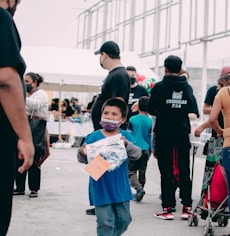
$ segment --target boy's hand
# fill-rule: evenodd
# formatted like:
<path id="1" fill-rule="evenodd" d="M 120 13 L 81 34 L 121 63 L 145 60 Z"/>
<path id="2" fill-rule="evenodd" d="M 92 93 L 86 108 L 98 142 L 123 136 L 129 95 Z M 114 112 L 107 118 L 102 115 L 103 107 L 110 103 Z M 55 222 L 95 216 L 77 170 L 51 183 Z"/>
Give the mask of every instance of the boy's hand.
<path id="1" fill-rule="evenodd" d="M 155 150 L 152 150 L 153 157 L 156 159 L 158 159 L 157 154 L 156 156 Z"/>
<path id="2" fill-rule="evenodd" d="M 123 135 L 121 138 L 124 142 L 125 148 L 128 144 L 128 143 L 125 137 Z"/>
<path id="3" fill-rule="evenodd" d="M 81 148 L 80 150 L 80 154 L 83 156 L 87 156 L 86 145 L 85 143 Z"/>

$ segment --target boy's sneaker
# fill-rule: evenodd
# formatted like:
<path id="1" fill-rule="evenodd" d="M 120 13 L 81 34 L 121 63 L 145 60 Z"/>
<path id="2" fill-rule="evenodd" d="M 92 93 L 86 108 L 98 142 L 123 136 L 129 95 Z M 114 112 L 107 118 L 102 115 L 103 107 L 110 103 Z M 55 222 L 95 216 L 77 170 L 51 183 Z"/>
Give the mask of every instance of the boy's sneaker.
<path id="1" fill-rule="evenodd" d="M 191 207 L 185 206 L 183 206 L 181 217 L 181 219 L 186 220 L 190 217 L 189 216 L 193 215 L 192 214 L 192 210 Z"/>
<path id="2" fill-rule="evenodd" d="M 140 202 L 143 198 L 145 194 L 145 192 L 143 188 L 141 188 L 141 189 L 137 191 L 135 198 L 135 201 Z"/>
<path id="3" fill-rule="evenodd" d="M 172 212 L 176 212 L 176 207 L 172 207 Z"/>
<path id="4" fill-rule="evenodd" d="M 165 220 L 173 220 L 174 218 L 174 216 L 172 212 L 172 208 L 170 207 L 166 208 L 163 208 L 163 210 L 161 212 L 157 213 L 154 214 L 154 217 Z"/>
<path id="5" fill-rule="evenodd" d="M 14 196 L 21 195 L 25 195 L 25 192 L 23 191 L 19 191 L 15 189 L 14 191 L 13 189 L 13 194 Z"/>
<path id="6" fill-rule="evenodd" d="M 96 215 L 95 208 L 91 208 L 93 209 L 87 209 L 86 211 L 86 215 Z"/>

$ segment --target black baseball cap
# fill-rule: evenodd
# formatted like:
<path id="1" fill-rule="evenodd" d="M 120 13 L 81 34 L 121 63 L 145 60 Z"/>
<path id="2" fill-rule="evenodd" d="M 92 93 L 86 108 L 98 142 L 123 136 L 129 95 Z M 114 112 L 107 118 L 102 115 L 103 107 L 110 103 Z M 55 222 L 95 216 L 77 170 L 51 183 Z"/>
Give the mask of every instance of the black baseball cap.
<path id="1" fill-rule="evenodd" d="M 126 69 L 127 70 L 136 72 L 136 68 L 133 66 L 127 66 Z"/>
<path id="2" fill-rule="evenodd" d="M 118 44 L 113 41 L 105 41 L 107 42 L 103 43 L 99 50 L 95 51 L 94 54 L 97 55 L 102 53 L 103 52 L 104 52 L 110 56 L 112 58 L 120 58 L 120 50 Z"/>

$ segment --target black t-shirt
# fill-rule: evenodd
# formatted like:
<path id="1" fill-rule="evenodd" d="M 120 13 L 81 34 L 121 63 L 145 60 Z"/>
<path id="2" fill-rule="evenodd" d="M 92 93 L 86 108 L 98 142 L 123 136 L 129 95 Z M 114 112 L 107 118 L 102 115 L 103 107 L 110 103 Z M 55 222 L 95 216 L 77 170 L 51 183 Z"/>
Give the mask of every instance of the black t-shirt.
<path id="1" fill-rule="evenodd" d="M 132 112 L 131 109 L 132 105 L 137 102 L 138 102 L 139 98 L 143 96 L 148 96 L 148 92 L 147 91 L 143 86 L 139 85 L 135 86 L 137 87 L 131 88 L 129 97 L 128 106 L 129 110 L 128 111 L 128 121 L 130 117 L 135 115 L 138 114 L 138 110 L 137 112 Z"/>
<path id="2" fill-rule="evenodd" d="M 148 110 L 150 114 L 156 116 L 156 124 L 154 130 L 157 135 L 166 135 L 185 134 L 189 134 L 191 129 L 188 114 L 193 112 L 199 116 L 196 99 L 193 93 L 192 87 L 187 82 L 186 78 L 178 76 L 166 75 L 168 76 L 164 76 L 163 80 L 155 84 L 155 85 L 151 91 L 151 94 L 148 105 Z"/>
<path id="3" fill-rule="evenodd" d="M 217 86 L 214 86 L 210 87 L 207 91 L 206 96 L 204 102 L 205 103 L 211 106 L 213 105 L 214 100 L 217 93 Z M 222 112 L 221 111 L 218 117 L 218 121 L 221 128 L 225 127 L 224 126 L 224 124 Z M 217 137 L 217 133 L 212 128 L 212 137 Z"/>
<path id="4" fill-rule="evenodd" d="M 12 67 L 16 69 L 21 78 L 24 90 L 24 95 L 25 93 L 25 88 L 23 80 L 23 75 L 25 71 L 26 66 L 24 61 L 20 54 L 21 43 L 19 35 L 17 29 L 13 20 L 9 12 L 2 8 L 0 8 L 0 68 L 7 67 Z M 0 137 L 4 136 L 6 140 L 8 140 L 6 136 L 14 133 L 11 126 L 1 105 L 0 106 L 0 120 L 1 128 Z M 12 96 L 12 103 L 14 98 Z"/>
<path id="5" fill-rule="evenodd" d="M 92 102 L 89 102 L 86 109 L 90 110 L 92 107 L 94 103 L 94 101 L 90 101 Z"/>
<path id="6" fill-rule="evenodd" d="M 74 114 L 74 110 L 70 107 L 72 106 L 68 106 L 67 105 L 66 110 L 65 109 L 62 113 L 66 115 L 67 116 L 72 116 Z"/>
<path id="7" fill-rule="evenodd" d="M 20 54 L 21 45 L 21 41 L 16 27 L 14 22 L 10 14 L 5 10 L 1 8 L 0 9 L 0 61 L 0 67 L 13 67 L 17 70 L 19 74 L 22 79 L 25 71 L 25 63 L 23 59 Z"/>
<path id="8" fill-rule="evenodd" d="M 108 76 L 106 78 L 103 82 L 103 84 L 99 91 L 97 98 L 92 108 L 91 116 L 93 122 L 94 130 L 97 130 L 101 128 L 100 124 L 99 123 L 101 119 L 101 109 L 105 101 L 110 98 L 115 97 L 122 97 L 128 105 L 129 94 L 130 92 L 130 80 L 126 70 L 124 67 L 116 67 L 116 68 L 109 72 Z"/>
<path id="9" fill-rule="evenodd" d="M 210 87 L 207 91 L 206 96 L 204 102 L 210 105 L 211 106 L 213 105 L 214 99 L 217 93 L 217 86 L 214 86 Z"/>

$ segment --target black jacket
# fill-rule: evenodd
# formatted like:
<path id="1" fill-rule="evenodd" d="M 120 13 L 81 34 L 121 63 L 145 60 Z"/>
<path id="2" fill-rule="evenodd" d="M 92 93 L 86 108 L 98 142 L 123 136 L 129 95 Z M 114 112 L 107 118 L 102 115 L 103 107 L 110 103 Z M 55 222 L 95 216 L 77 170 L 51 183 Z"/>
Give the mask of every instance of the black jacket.
<path id="1" fill-rule="evenodd" d="M 148 105 L 148 110 L 150 114 L 156 116 L 156 124 L 154 130 L 156 133 L 160 133 L 164 134 L 169 133 L 173 134 L 182 133 L 186 134 L 190 133 L 190 123 L 188 115 L 190 113 L 196 113 L 199 117 L 199 114 L 196 100 L 194 96 L 192 87 L 188 83 L 186 78 L 181 76 L 173 75 L 165 75 L 163 80 L 155 84 L 155 85 L 151 91 L 151 94 Z"/>

